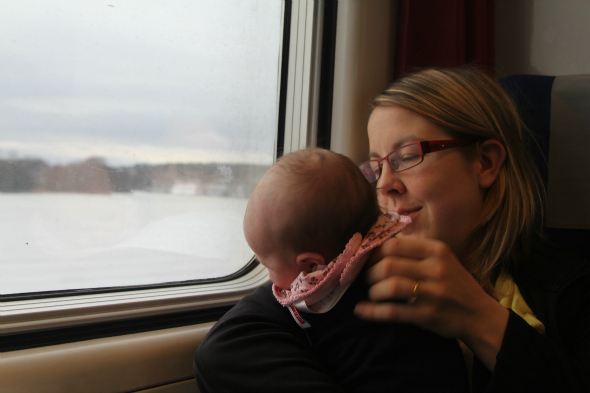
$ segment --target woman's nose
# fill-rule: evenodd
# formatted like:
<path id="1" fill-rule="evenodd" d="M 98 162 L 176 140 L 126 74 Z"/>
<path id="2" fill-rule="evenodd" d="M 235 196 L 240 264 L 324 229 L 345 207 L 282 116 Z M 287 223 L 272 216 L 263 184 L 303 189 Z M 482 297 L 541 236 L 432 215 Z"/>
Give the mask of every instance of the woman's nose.
<path id="1" fill-rule="evenodd" d="M 406 189 L 404 184 L 400 178 L 398 172 L 393 172 L 390 166 L 385 163 L 382 168 L 381 174 L 377 182 L 376 186 L 378 194 L 402 194 L 406 192 Z"/>

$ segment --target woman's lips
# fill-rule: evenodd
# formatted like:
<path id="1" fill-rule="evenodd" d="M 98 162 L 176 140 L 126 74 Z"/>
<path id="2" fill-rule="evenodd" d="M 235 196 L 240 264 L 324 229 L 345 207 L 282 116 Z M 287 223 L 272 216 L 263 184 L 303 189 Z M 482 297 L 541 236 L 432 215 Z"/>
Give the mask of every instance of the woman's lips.
<path id="1" fill-rule="evenodd" d="M 414 207 L 416 208 L 407 208 L 396 210 L 396 214 L 402 215 L 409 216 L 411 219 L 413 223 L 415 223 L 417 218 L 418 212 L 423 208 L 419 207 Z M 411 226 L 411 225 L 412 224 L 408 225 Z"/>
<path id="2" fill-rule="evenodd" d="M 420 209 L 421 211 L 421 207 L 417 207 L 413 208 L 407 208 L 396 210 L 396 213 L 400 215 L 407 215 L 411 216 L 415 213 L 417 213 Z"/>

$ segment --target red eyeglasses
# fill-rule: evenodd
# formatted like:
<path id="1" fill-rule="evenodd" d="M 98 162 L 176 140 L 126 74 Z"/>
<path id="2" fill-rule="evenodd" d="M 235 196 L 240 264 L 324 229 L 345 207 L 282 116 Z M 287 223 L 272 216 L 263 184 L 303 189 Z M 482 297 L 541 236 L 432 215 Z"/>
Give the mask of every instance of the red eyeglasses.
<path id="1" fill-rule="evenodd" d="M 476 142 L 475 140 L 455 139 L 450 139 L 446 140 L 441 140 L 419 141 L 409 143 L 391 152 L 382 158 L 370 160 L 362 163 L 359 167 L 363 174 L 370 183 L 376 183 L 382 173 L 383 161 L 387 161 L 392 172 L 400 172 L 416 166 L 423 162 L 424 156 L 429 153 L 457 147 L 461 147 L 470 145 Z"/>

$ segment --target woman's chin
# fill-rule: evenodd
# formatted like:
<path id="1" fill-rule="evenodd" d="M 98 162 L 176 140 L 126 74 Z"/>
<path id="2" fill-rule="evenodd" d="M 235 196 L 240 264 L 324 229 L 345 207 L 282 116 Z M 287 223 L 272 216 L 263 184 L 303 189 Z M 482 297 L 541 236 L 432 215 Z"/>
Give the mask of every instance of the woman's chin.
<path id="1" fill-rule="evenodd" d="M 403 229 L 399 232 L 398 236 L 402 236 L 415 235 L 416 233 L 416 228 L 414 224 L 415 223 L 410 223 Z"/>
<path id="2" fill-rule="evenodd" d="M 414 222 L 413 222 L 408 225 L 401 231 L 399 232 L 399 236 L 410 236 L 422 238 L 432 238 L 432 234 L 423 227 L 418 224 L 420 223 Z"/>
<path id="3" fill-rule="evenodd" d="M 420 231 L 421 233 L 421 228 L 419 218 L 417 214 L 410 214 L 411 222 L 399 233 L 406 235 L 415 235 L 419 234 Z"/>

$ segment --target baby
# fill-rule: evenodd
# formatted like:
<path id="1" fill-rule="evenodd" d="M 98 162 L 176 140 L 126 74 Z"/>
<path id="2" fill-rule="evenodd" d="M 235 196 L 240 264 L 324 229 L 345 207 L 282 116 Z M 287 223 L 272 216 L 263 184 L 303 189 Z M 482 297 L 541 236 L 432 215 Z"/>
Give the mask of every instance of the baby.
<path id="1" fill-rule="evenodd" d="M 245 214 L 244 230 L 247 241 L 261 263 L 268 268 L 274 297 L 278 300 L 277 308 L 287 307 L 296 323 L 292 325 L 289 314 L 285 316 L 285 329 L 295 329 L 291 336 L 303 338 L 300 344 L 309 348 L 314 360 L 346 391 L 365 392 L 390 391 L 411 391 L 458 392 L 467 390 L 466 369 L 457 342 L 410 325 L 372 322 L 357 318 L 353 313 L 355 305 L 367 297 L 368 285 L 361 272 L 371 250 L 392 237 L 411 222 L 404 216 L 389 217 L 379 213 L 374 190 L 353 162 L 344 156 L 326 150 L 313 148 L 285 155 L 264 175 L 251 195 Z M 270 307 L 260 299 L 260 312 L 275 312 L 275 307 Z M 292 362 L 307 361 L 294 355 Z"/>
<path id="2" fill-rule="evenodd" d="M 309 323 L 303 319 L 298 311 L 321 313 L 329 311 L 340 299 L 362 268 L 370 251 L 392 237 L 411 221 L 408 216 L 390 217 L 379 214 L 374 188 L 369 184 L 354 163 L 345 156 L 326 150 L 316 148 L 303 150 L 285 155 L 263 176 L 251 196 L 246 211 L 244 223 L 244 233 L 248 243 L 260 262 L 268 269 L 275 297 L 282 305 L 287 306 L 298 324 L 303 327 L 309 327 Z"/>

